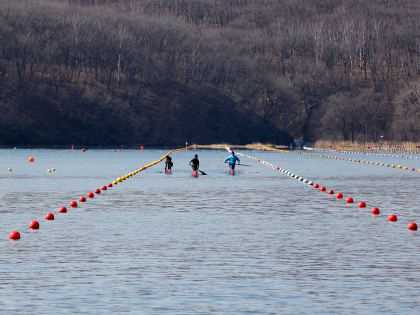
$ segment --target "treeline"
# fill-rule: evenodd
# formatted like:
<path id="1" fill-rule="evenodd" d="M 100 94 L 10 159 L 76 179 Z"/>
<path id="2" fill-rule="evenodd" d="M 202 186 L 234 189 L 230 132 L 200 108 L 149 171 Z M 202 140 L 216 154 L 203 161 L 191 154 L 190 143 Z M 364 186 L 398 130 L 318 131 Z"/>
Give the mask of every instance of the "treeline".
<path id="1" fill-rule="evenodd" d="M 420 72 L 420 1 L 414 0 L 91 0 L 0 0 L 0 101 L 2 138 L 22 133 L 22 128 L 40 128 L 51 136 L 51 126 L 60 131 L 54 138 L 61 142 L 76 138 L 85 141 L 80 133 L 100 134 L 101 141 L 110 138 L 121 142 L 128 134 L 140 138 L 153 137 L 155 142 L 170 143 L 175 136 L 178 142 L 188 136 L 190 141 L 230 141 L 229 136 L 238 141 L 291 141 L 287 134 L 310 141 L 321 139 L 369 141 L 387 140 L 420 141 L 420 87 L 417 83 Z M 264 136 L 259 137 L 259 131 L 265 124 Z M 256 129 L 243 135 L 249 125 Z"/>

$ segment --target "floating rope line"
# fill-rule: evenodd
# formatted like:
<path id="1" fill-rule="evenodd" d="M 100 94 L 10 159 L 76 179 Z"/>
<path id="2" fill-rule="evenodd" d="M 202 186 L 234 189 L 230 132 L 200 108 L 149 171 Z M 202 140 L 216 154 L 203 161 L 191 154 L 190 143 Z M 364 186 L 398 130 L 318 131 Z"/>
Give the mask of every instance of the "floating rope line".
<path id="1" fill-rule="evenodd" d="M 297 180 L 309 186 L 313 186 L 314 189 L 319 189 L 320 192 L 326 192 L 330 195 L 333 195 L 335 193 L 333 189 L 328 189 L 324 186 L 320 186 L 320 184 L 315 184 L 308 179 L 303 177 L 281 168 L 275 164 L 238 152 L 235 154 L 248 158 L 266 166 L 272 168 L 281 173 L 288 176 L 293 179 Z M 409 222 L 407 228 L 412 231 L 417 230 L 417 224 L 414 222 Z M 392 213 L 388 217 L 388 221 L 393 222 L 399 221 L 397 215 Z M 379 208 L 373 207 L 370 213 L 374 216 L 378 216 L 380 213 Z M 363 201 L 358 202 L 358 208 L 366 208 L 367 204 Z M 336 200 L 343 199 L 344 195 L 340 191 L 336 195 Z M 352 204 L 354 201 L 352 197 L 346 197 L 346 203 Z M 231 153 L 230 147 L 225 148 Z"/>
<path id="2" fill-rule="evenodd" d="M 175 152 L 184 151 L 193 147 L 188 145 L 187 147 L 178 149 L 171 150 L 166 154 L 158 160 L 150 163 L 138 169 L 126 174 L 123 176 L 119 177 L 110 183 L 101 187 L 101 188 L 95 189 L 94 193 L 90 191 L 87 195 L 88 199 L 93 199 L 96 193 L 98 195 L 102 192 L 100 191 L 105 191 L 111 188 L 115 185 L 119 184 L 128 179 L 134 176 L 150 167 L 162 162 L 166 157 Z M 12 231 L 8 237 L 12 240 L 17 240 L 21 237 L 19 231 Z M 30 222 L 29 227 L 31 229 L 39 229 L 40 225 L 38 221 L 35 220 Z M 45 215 L 45 220 L 54 220 L 54 214 L 50 212 Z M 74 200 L 69 203 L 69 208 L 77 208 L 78 206 L 77 202 Z M 57 213 L 67 213 L 67 207 L 60 207 Z M 86 197 L 81 196 L 78 201 L 83 203 L 87 201 Z"/>
<path id="3" fill-rule="evenodd" d="M 380 162 L 368 161 L 357 159 L 346 158 L 327 155 L 321 154 L 312 153 L 298 152 L 290 151 L 268 147 L 264 146 L 263 149 L 264 150 L 274 151 L 283 153 L 300 155 L 314 157 L 318 157 L 330 159 L 339 160 L 357 163 L 374 165 L 375 166 L 379 166 L 397 169 L 403 170 L 407 170 L 416 171 L 416 169 L 414 168 L 410 168 L 406 166 L 399 165 Z M 420 169 L 418 169 L 419 174 L 420 173 Z"/>

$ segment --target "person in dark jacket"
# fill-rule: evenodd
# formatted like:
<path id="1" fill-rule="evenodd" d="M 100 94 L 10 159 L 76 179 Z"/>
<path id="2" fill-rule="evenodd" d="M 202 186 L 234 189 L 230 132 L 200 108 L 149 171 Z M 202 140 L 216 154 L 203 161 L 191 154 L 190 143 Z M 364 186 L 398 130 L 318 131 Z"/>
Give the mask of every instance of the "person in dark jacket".
<path id="1" fill-rule="evenodd" d="M 166 158 L 165 165 L 165 173 L 167 170 L 171 171 L 171 169 L 173 166 L 172 158 L 168 155 Z"/>
<path id="2" fill-rule="evenodd" d="M 197 171 L 199 167 L 199 162 L 197 153 L 194 158 L 190 161 L 189 165 L 193 168 L 193 171 Z"/>

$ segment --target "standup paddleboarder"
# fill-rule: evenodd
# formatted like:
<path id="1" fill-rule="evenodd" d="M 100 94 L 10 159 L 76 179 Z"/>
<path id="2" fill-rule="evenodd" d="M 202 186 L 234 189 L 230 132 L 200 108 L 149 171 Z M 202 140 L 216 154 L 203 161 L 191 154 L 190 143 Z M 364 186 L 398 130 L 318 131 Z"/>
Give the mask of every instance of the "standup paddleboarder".
<path id="1" fill-rule="evenodd" d="M 171 169 L 173 165 L 172 159 L 169 155 L 166 157 L 165 166 L 165 172 L 170 173 L 171 171 Z"/>
<path id="2" fill-rule="evenodd" d="M 232 153 L 232 154 L 226 158 L 224 162 L 225 162 L 225 163 L 229 161 L 229 168 L 233 170 L 235 169 L 235 165 L 238 164 L 240 164 L 240 160 L 235 154 L 233 150 Z"/>
<path id="3" fill-rule="evenodd" d="M 199 162 L 197 153 L 194 158 L 190 161 L 189 165 L 193 168 L 193 171 L 197 171 L 199 167 Z"/>

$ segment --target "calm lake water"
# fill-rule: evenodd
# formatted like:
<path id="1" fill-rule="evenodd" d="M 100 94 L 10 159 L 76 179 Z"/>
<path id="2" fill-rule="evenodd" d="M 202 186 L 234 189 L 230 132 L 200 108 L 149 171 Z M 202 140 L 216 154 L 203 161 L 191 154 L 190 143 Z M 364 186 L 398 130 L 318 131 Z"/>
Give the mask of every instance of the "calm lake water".
<path id="1" fill-rule="evenodd" d="M 64 214 L 57 213 L 58 208 L 123 175 L 161 157 L 168 150 L 121 151 L 105 150 L 72 151 L 68 150 L 0 150 L 0 253 L 0 312 L 7 314 L 97 314 L 112 313 L 151 314 L 238 314 L 315 314 L 418 314 L 420 309 L 420 232 L 407 231 L 409 221 L 420 223 L 420 173 L 341 161 L 272 152 L 237 150 L 272 163 L 354 198 L 356 204 L 350 205 L 249 159 L 241 158 L 250 167 L 238 166 L 236 176 L 230 176 L 224 160 L 228 152 L 219 150 L 178 152 L 172 155 L 174 163 L 173 175 L 164 175 L 162 164 L 152 167 Z M 193 178 L 188 163 L 195 153 L 199 154 L 201 168 L 209 175 Z M 369 157 L 368 160 L 390 162 L 420 168 L 420 161 L 385 157 Z M 32 219 L 40 221 L 40 231 L 30 231 L 27 226 Z M 21 231 L 21 241 L 10 241 L 8 237 L 12 230 Z M 369 212 L 374 205 L 380 208 L 382 214 L 374 218 Z M 50 211 L 56 215 L 56 221 L 46 221 L 43 216 Z M 386 216 L 396 212 L 399 222 L 389 223 Z M 357 209 L 357 203 L 360 199 L 367 203 L 367 209 Z M 30 155 L 36 159 L 34 163 L 27 162 Z M 51 168 L 57 169 L 52 173 L 46 173 Z M 364 155 L 351 154 L 358 158 Z"/>

